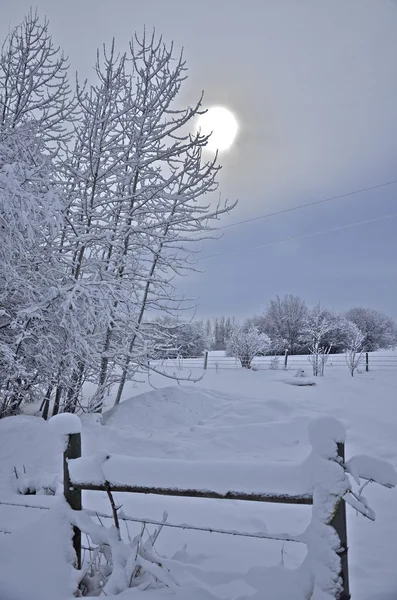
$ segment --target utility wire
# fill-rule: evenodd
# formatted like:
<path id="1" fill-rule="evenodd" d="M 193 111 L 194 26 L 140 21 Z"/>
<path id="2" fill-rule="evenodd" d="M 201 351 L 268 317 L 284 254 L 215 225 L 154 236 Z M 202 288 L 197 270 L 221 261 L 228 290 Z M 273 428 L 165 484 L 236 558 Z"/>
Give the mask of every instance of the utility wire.
<path id="1" fill-rule="evenodd" d="M 393 181 L 386 182 L 369 187 L 360 189 L 312 202 L 307 203 L 265 214 L 221 226 L 216 229 L 220 230 L 244 224 L 287 213 L 296 211 L 301 209 L 319 205 L 340 199 L 366 192 L 397 184 L 397 180 L 391 180 Z"/>
<path id="2" fill-rule="evenodd" d="M 268 247 L 279 244 L 292 241 L 296 241 L 334 232 L 352 228 L 388 219 L 397 217 L 397 213 L 393 213 L 388 215 L 367 220 L 330 229 L 316 232 L 304 235 L 291 237 L 267 243 L 240 249 L 233 250 L 219 253 L 202 257 L 197 260 L 197 262 L 218 257 L 230 255 Z"/>

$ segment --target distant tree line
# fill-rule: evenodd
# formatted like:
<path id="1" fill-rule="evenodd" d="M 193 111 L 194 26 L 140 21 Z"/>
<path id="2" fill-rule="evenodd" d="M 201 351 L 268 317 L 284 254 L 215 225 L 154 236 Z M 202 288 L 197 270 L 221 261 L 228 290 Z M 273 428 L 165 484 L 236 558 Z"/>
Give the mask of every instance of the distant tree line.
<path id="1" fill-rule="evenodd" d="M 240 323 L 233 317 L 222 316 L 204 321 L 181 322 L 175 319 L 173 330 L 168 330 L 171 334 L 173 352 L 185 357 L 200 356 L 204 350 L 224 350 L 228 355 L 237 356 L 243 355 L 243 366 L 249 366 L 254 355 L 281 355 L 286 351 L 290 354 L 311 354 L 316 357 L 315 374 L 321 374 L 326 358 L 329 354 L 342 353 L 353 347 L 362 352 L 370 352 L 397 346 L 397 323 L 391 318 L 381 312 L 374 309 L 358 307 L 352 308 L 344 313 L 337 313 L 320 304 L 310 307 L 299 297 L 290 294 L 282 298 L 278 296 L 270 302 L 264 313 L 250 317 Z M 244 351 L 239 346 L 246 346 Z M 256 352 L 251 356 L 253 348 Z"/>
<path id="2" fill-rule="evenodd" d="M 329 353 L 339 353 L 345 350 L 353 325 L 357 327 L 363 335 L 363 349 L 367 352 L 390 348 L 397 344 L 397 324 L 394 320 L 383 313 L 374 309 L 358 307 L 351 308 L 346 313 L 337 313 L 319 304 L 311 308 L 300 298 L 290 294 L 282 298 L 278 296 L 270 302 L 265 313 L 247 320 L 245 327 L 256 326 L 260 332 L 266 333 L 272 339 L 272 353 L 277 354 L 286 350 L 291 354 L 307 354 L 315 336 L 321 338 L 321 344 L 330 348 Z"/>

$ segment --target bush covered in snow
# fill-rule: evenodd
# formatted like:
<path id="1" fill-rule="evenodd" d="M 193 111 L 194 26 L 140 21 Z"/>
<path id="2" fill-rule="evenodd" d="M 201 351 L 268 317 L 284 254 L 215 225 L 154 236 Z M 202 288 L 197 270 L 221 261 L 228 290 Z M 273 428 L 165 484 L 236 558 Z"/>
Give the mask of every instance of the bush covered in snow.
<path id="1" fill-rule="evenodd" d="M 258 329 L 254 326 L 246 327 L 237 325 L 234 328 L 227 342 L 226 350 L 226 354 L 239 360 L 243 368 L 250 369 L 253 358 L 259 354 L 267 353 L 271 347 L 271 340 L 266 334 L 260 333 Z"/>

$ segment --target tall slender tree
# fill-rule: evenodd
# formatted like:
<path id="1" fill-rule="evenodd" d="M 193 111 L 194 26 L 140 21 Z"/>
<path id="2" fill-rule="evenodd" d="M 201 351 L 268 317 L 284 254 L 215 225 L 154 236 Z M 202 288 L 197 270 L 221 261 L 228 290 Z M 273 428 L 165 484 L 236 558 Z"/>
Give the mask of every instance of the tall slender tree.
<path id="1" fill-rule="evenodd" d="M 195 246 L 211 235 L 216 220 L 233 206 L 213 204 L 211 194 L 217 189 L 217 156 L 205 158 L 202 152 L 209 138 L 194 132 L 196 117 L 203 112 L 201 96 L 194 106 L 181 110 L 178 97 L 187 73 L 184 59 L 154 34 L 134 37 L 126 53 L 117 54 L 114 42 L 97 54 L 96 79 L 91 85 L 77 83 L 75 102 L 70 94 L 66 60 L 52 42 L 47 21 L 42 22 L 32 11 L 20 26 L 11 32 L 0 57 L 0 224 L 4 224 L 0 250 L 5 263 L 0 269 L 3 290 L 0 294 L 0 334 L 6 374 L 1 392 L 6 406 L 15 405 L 13 398 L 24 396 L 22 391 L 36 385 L 45 398 L 46 414 L 52 397 L 55 410 L 77 410 L 86 380 L 98 386 L 89 408 L 101 412 L 105 388 L 118 383 L 117 402 L 121 397 L 125 382 L 139 370 L 153 368 L 150 361 L 159 339 L 153 328 L 153 313 L 161 311 L 174 315 L 183 303 L 176 293 L 173 279 L 195 268 Z M 10 250 L 11 236 L 15 236 L 15 257 Z"/>
<path id="2" fill-rule="evenodd" d="M 58 337 L 55 333 L 55 307 L 60 295 L 62 272 L 54 246 L 61 222 L 64 205 L 54 161 L 69 138 L 74 105 L 68 82 L 67 61 L 58 48 L 54 46 L 47 21 L 41 22 L 37 14 L 31 11 L 19 26 L 12 29 L 2 47 L 0 55 L 0 224 L 0 312 L 1 316 L 0 337 L 2 369 L 2 380 L 0 384 L 1 415 L 16 413 L 25 397 L 31 397 L 51 376 L 52 366 L 57 357 Z"/>
<path id="3" fill-rule="evenodd" d="M 49 147 L 58 148 L 60 144 L 69 141 L 71 133 L 70 122 L 74 109 L 74 103 L 69 83 L 67 59 L 59 48 L 55 46 L 49 31 L 49 23 L 47 19 L 41 21 L 37 12 L 30 10 L 29 14 L 23 19 L 22 23 L 11 30 L 2 47 L 0 57 L 0 125 L 13 128 L 23 123 L 35 122 L 41 137 Z"/>

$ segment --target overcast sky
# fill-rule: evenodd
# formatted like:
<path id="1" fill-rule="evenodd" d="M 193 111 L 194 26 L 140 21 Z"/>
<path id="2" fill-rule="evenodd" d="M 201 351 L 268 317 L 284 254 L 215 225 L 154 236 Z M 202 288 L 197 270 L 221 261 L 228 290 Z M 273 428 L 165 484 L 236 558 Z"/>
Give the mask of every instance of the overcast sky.
<path id="1" fill-rule="evenodd" d="M 207 105 L 224 105 L 235 113 L 241 129 L 233 149 L 221 155 L 223 169 L 220 179 L 221 196 L 239 200 L 239 205 L 223 222 L 227 224 L 397 179 L 397 4 L 390 0 L 203 0 L 196 2 L 185 0 L 36 0 L 39 13 L 49 17 L 54 38 L 70 57 L 70 66 L 84 77 L 90 76 L 97 46 L 115 36 L 121 48 L 135 32 L 151 26 L 184 49 L 189 69 L 183 100 L 190 103 L 204 89 Z M 397 318 L 397 218 L 244 252 L 233 251 L 321 231 L 397 213 L 397 185 L 392 185 L 313 207 L 224 229 L 222 239 L 204 244 L 202 257 L 230 253 L 200 262 L 205 272 L 184 279 L 178 288 L 187 295 L 199 297 L 198 316 L 235 315 L 241 318 L 262 311 L 272 297 L 289 293 L 300 295 L 311 305 L 319 301 L 338 311 L 359 305 L 377 308 Z M 0 31 L 1 37 L 29 11 L 30 1 L 0 1 Z"/>

